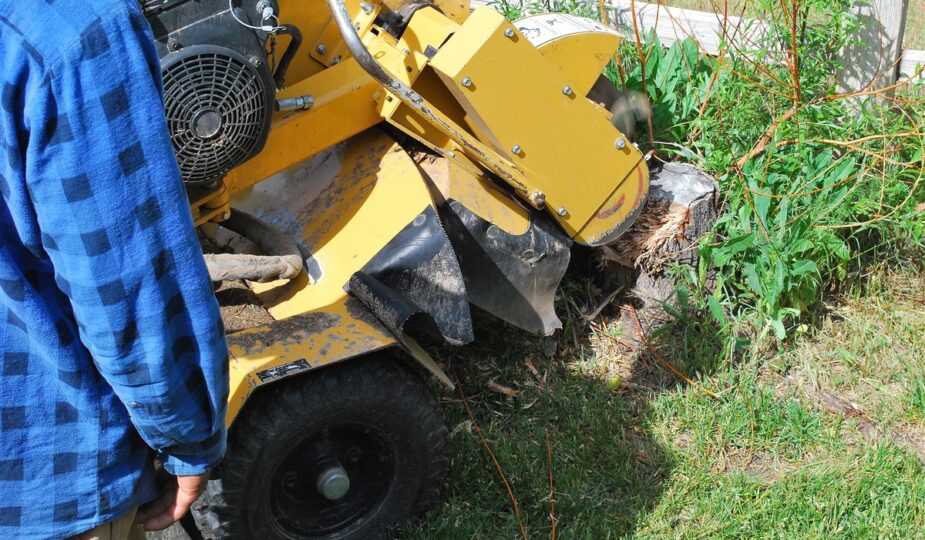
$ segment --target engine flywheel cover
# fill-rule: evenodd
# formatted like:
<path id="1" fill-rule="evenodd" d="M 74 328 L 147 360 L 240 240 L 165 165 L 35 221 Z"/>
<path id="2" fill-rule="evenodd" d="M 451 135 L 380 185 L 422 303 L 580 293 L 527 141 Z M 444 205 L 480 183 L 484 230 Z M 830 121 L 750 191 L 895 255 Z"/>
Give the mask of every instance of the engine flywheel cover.
<path id="1" fill-rule="evenodd" d="M 198 44 L 164 56 L 161 62 L 167 124 L 183 180 L 191 185 L 211 182 L 259 152 L 265 142 L 270 123 L 272 98 L 266 77 L 240 54 L 224 47 Z"/>

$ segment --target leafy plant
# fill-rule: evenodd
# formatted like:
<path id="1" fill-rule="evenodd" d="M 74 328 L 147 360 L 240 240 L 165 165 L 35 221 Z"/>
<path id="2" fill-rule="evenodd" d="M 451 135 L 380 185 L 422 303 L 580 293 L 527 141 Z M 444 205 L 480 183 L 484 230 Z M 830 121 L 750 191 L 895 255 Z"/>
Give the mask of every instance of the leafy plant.
<path id="1" fill-rule="evenodd" d="M 922 253 L 925 221 L 915 207 L 925 199 L 922 188 L 925 109 L 920 87 L 906 85 L 891 95 L 871 88 L 841 93 L 835 75 L 840 67 L 839 51 L 852 44 L 861 22 L 847 10 L 848 0 L 808 0 L 784 3 L 771 0 L 754 0 L 748 9 L 763 21 L 764 32 L 747 42 L 734 34 L 754 27 L 734 29 L 723 41 L 718 56 L 706 55 L 692 39 L 663 47 L 655 33 L 630 28 L 620 50 L 620 65 L 613 63 L 604 71 L 615 84 L 646 95 L 652 105 L 652 130 L 647 126 L 638 142 L 644 150 L 654 150 L 657 158 L 690 160 L 715 175 L 721 184 L 725 212 L 716 224 L 713 236 L 702 241 L 700 272 L 689 279 L 690 302 L 706 312 L 752 320 L 758 336 L 784 340 L 799 317 L 814 305 L 825 291 L 863 265 L 874 244 L 877 254 Z M 588 16 L 588 3 L 510 3 L 500 0 L 502 11 L 512 17 L 543 11 L 568 11 Z M 716 291 L 705 295 L 702 286 L 711 265 L 718 270 Z"/>

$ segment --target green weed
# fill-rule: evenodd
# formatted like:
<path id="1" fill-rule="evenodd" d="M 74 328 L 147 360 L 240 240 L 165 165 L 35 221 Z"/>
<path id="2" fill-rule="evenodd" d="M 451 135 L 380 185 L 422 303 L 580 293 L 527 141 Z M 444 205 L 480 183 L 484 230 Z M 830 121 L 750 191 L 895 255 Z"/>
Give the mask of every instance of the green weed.
<path id="1" fill-rule="evenodd" d="M 700 273 L 691 282 L 693 292 L 701 289 L 707 269 L 715 266 L 719 272 L 717 293 L 699 300 L 701 308 L 717 314 L 717 306 L 754 321 L 759 342 L 769 335 L 781 341 L 830 286 L 864 265 L 873 238 L 879 250 L 922 252 L 925 221 L 915 207 L 925 198 L 921 189 L 925 106 L 912 90 L 904 89 L 890 102 L 839 94 L 834 74 L 838 67 L 837 53 L 849 40 L 858 23 L 846 10 L 846 1 L 804 1 L 794 17 L 782 12 L 778 3 L 759 0 L 750 5 L 769 23 L 767 37 L 746 51 L 727 44 L 718 57 L 705 56 L 690 39 L 664 49 L 652 32 L 640 43 L 627 40 L 621 48 L 622 67 L 610 66 L 607 73 L 615 83 L 646 94 L 652 104 L 653 128 L 639 143 L 664 157 L 692 161 L 716 175 L 723 191 L 725 214 L 716 222 L 715 236 L 704 239 L 700 252 L 703 259 Z"/>

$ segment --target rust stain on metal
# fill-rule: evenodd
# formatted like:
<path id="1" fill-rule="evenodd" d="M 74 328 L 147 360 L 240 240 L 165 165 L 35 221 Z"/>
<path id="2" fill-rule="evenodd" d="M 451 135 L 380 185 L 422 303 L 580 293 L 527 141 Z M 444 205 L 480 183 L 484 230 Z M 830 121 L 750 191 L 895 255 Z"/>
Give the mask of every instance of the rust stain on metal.
<path id="1" fill-rule="evenodd" d="M 641 167 L 637 166 L 636 170 L 637 176 L 638 188 L 636 193 L 636 197 L 634 203 L 634 208 L 639 206 L 641 204 L 644 192 L 646 192 L 645 185 L 645 177 Z"/>

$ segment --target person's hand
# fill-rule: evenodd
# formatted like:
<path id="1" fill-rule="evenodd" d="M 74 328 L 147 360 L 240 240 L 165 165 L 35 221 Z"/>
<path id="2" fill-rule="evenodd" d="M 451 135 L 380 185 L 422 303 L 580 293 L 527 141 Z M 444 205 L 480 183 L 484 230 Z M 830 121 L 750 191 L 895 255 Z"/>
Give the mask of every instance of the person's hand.
<path id="1" fill-rule="evenodd" d="M 209 476 L 208 472 L 201 475 L 172 477 L 171 481 L 165 486 L 164 494 L 160 498 L 140 507 L 135 518 L 135 523 L 141 523 L 146 531 L 159 531 L 165 529 L 183 517 L 189 509 L 192 504 L 201 494 L 205 489 Z"/>

